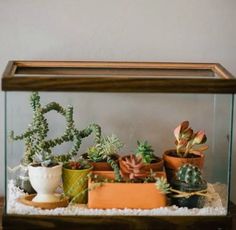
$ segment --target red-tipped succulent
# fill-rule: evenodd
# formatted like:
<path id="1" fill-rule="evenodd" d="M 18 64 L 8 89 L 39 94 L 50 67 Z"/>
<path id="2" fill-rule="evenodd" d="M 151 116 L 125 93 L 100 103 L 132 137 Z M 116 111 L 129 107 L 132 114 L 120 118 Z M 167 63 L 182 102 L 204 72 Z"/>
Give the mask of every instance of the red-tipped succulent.
<path id="1" fill-rule="evenodd" d="M 201 155 L 203 151 L 207 149 L 209 147 L 206 145 L 201 145 L 204 144 L 207 140 L 207 138 L 205 132 L 201 130 L 194 133 L 192 128 L 190 127 L 189 126 L 189 121 L 184 121 L 174 129 L 174 135 L 176 139 L 175 143 L 176 145 L 176 150 L 177 154 L 181 157 L 186 157 L 191 153 Z"/>
<path id="2" fill-rule="evenodd" d="M 138 157 L 137 157 L 134 155 L 130 155 L 126 157 L 125 157 L 119 160 L 123 161 L 121 163 L 121 175 L 124 177 L 131 179 L 140 179 L 144 178 L 148 176 L 147 172 L 144 169 L 145 166 L 143 162 L 142 163 L 142 158 Z"/>
<path id="3" fill-rule="evenodd" d="M 74 170 L 77 170 L 82 168 L 82 166 L 80 162 L 72 161 L 67 164 L 67 168 Z"/>

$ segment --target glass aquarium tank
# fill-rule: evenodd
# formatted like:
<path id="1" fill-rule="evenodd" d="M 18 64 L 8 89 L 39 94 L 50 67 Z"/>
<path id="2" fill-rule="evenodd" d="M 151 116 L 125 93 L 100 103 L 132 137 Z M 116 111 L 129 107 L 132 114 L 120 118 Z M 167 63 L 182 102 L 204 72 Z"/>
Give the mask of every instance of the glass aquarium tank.
<path id="1" fill-rule="evenodd" d="M 115 225 L 117 229 L 130 226 L 148 229 L 155 224 L 168 228 L 176 226 L 205 225 L 208 220 L 217 228 L 226 229 L 231 226 L 232 208 L 230 201 L 230 190 L 232 143 L 233 138 L 234 94 L 236 90 L 236 81 L 232 75 L 219 64 L 209 63 L 177 63 L 95 62 L 10 61 L 3 75 L 2 88 L 5 92 L 5 212 L 3 220 L 6 228 L 22 225 L 27 228 L 50 226 L 56 229 L 78 227 L 83 230 L 98 225 L 102 228 Z"/>

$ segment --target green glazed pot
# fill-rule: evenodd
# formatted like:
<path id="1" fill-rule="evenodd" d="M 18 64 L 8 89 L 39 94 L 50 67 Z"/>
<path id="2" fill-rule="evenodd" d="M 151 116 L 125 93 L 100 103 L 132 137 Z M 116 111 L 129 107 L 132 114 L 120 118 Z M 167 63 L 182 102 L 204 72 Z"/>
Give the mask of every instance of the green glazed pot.
<path id="1" fill-rule="evenodd" d="M 87 203 L 88 191 L 87 192 L 88 184 L 88 175 L 92 169 L 92 167 L 87 169 L 82 169 L 78 170 L 68 169 L 64 167 L 63 168 L 62 172 L 63 188 L 64 192 L 66 196 L 70 198 L 71 201 L 74 197 L 74 202 L 79 203 Z"/>

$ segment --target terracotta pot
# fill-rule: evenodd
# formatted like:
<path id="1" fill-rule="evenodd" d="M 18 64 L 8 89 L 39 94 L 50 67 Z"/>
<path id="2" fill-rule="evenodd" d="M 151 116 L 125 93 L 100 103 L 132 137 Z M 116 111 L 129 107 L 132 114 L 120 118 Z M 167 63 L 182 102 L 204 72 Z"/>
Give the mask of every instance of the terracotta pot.
<path id="1" fill-rule="evenodd" d="M 176 173 L 179 167 L 180 167 L 184 164 L 188 163 L 199 167 L 201 169 L 203 168 L 205 156 L 204 154 L 200 155 L 194 155 L 197 157 L 193 157 L 189 158 L 188 157 L 184 158 L 172 156 L 170 155 L 172 152 L 176 152 L 177 151 L 173 149 L 164 152 L 163 157 L 166 174 L 168 182 L 171 182 L 174 178 L 175 180 Z"/>
<path id="2" fill-rule="evenodd" d="M 126 208 L 139 209 L 150 209 L 164 207 L 167 205 L 167 200 L 166 195 L 162 193 L 155 187 L 155 183 L 104 183 L 100 186 L 95 186 L 95 183 L 93 181 L 89 181 L 89 187 L 90 189 L 88 195 L 88 207 L 91 208 L 108 209 L 117 208 L 122 209 Z M 105 172 L 97 171 L 99 172 L 94 172 L 94 174 L 106 177 L 106 178 L 114 179 L 114 172 Z M 165 172 L 157 172 L 157 177 L 165 176 Z"/>
<path id="3" fill-rule="evenodd" d="M 106 162 L 93 162 L 89 160 L 89 162 L 93 167 L 93 171 L 113 171 L 112 167 Z M 83 156 L 83 158 L 88 160 L 87 153 L 85 153 L 81 156 Z M 119 156 L 118 155 L 114 155 L 116 159 L 114 160 L 117 161 L 118 161 Z"/>
<path id="4" fill-rule="evenodd" d="M 65 195 L 71 199 L 74 199 L 72 198 L 76 197 L 76 203 L 87 203 L 87 192 L 83 192 L 87 189 L 88 185 L 88 178 L 87 176 L 92 169 L 92 167 L 88 169 L 74 170 L 63 167 L 62 173 L 63 187 L 63 188 Z"/>
<path id="5" fill-rule="evenodd" d="M 149 172 L 151 171 L 149 170 L 155 171 L 153 172 L 159 171 L 163 171 L 163 166 L 164 162 L 163 159 L 162 159 L 158 157 L 156 157 L 157 162 L 152 163 L 148 164 L 145 165 L 144 169 Z"/>
<path id="6" fill-rule="evenodd" d="M 112 167 L 106 162 L 93 162 L 89 161 L 92 166 L 93 166 L 93 170 L 96 171 L 113 171 Z"/>
<path id="7" fill-rule="evenodd" d="M 59 198 L 54 194 L 56 189 L 60 185 L 61 181 L 62 169 L 62 164 L 58 164 L 58 165 L 51 167 L 46 167 L 29 165 L 28 168 L 29 172 L 29 176 L 30 182 L 32 186 L 37 193 L 37 195 L 33 198 L 32 202 L 55 202 L 59 201 Z"/>
<path id="8" fill-rule="evenodd" d="M 163 171 L 163 166 L 164 162 L 163 159 L 162 159 L 158 157 L 156 157 L 157 162 L 152 163 L 148 164 L 147 163 L 143 169 L 148 172 L 150 172 L 151 169 L 154 172 L 159 171 Z M 123 160 L 126 156 L 127 157 L 127 155 L 119 158 L 119 165 L 121 169 L 125 167 L 124 164 Z M 125 171 L 124 169 L 123 171 Z"/>

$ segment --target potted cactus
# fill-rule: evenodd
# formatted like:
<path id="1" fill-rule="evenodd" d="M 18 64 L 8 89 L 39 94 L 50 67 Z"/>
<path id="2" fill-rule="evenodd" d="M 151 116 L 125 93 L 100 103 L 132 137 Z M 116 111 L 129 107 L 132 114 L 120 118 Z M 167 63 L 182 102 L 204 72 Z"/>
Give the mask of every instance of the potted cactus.
<path id="1" fill-rule="evenodd" d="M 93 146 L 88 148 L 88 150 L 86 154 L 82 154 L 84 158 L 89 160 L 89 161 L 93 166 L 93 170 L 96 171 L 104 171 L 119 170 L 118 167 L 117 163 L 118 157 L 118 152 L 123 146 L 123 144 L 116 135 L 112 134 L 111 136 L 103 136 L 99 139 L 96 139 L 96 144 Z"/>
<path id="2" fill-rule="evenodd" d="M 175 177 L 177 169 L 184 164 L 189 163 L 197 166 L 201 169 L 203 168 L 204 160 L 205 156 L 203 152 L 208 149 L 208 145 L 203 145 L 207 140 L 205 132 L 201 130 L 201 131 L 194 132 L 190 126 L 188 121 L 184 121 L 174 129 L 174 132 L 176 148 L 166 151 L 163 155 L 164 164 L 167 175 L 167 178 L 169 182 Z"/>
<path id="3" fill-rule="evenodd" d="M 202 208 L 204 205 L 205 200 L 205 196 L 207 196 L 207 184 L 205 180 L 203 180 L 202 175 L 200 169 L 196 166 L 189 164 L 183 164 L 178 170 L 176 175 L 176 179 L 171 183 L 172 199 L 172 204 L 176 205 L 180 207 L 195 208 Z"/>
<path id="4" fill-rule="evenodd" d="M 167 200 L 166 193 L 169 192 L 167 187 L 163 179 L 161 183 L 158 178 L 165 177 L 165 172 L 156 172 L 152 174 L 144 170 L 145 165 L 140 159 L 133 155 L 131 157 L 126 159 L 129 166 L 128 170 L 123 171 L 121 168 L 121 180 L 116 180 L 115 172 L 109 171 L 94 171 L 92 176 L 90 180 L 89 179 L 88 206 L 90 208 L 100 208 L 104 209 L 109 208 L 119 208 L 121 209 L 125 208 L 148 209 L 163 207 L 167 206 Z"/>
<path id="5" fill-rule="evenodd" d="M 70 199 L 72 203 L 87 203 L 87 194 L 88 180 L 88 176 L 91 170 L 92 170 L 92 166 L 87 160 L 81 159 L 77 159 L 79 160 L 72 160 L 64 164 L 63 167 L 62 173 L 63 187 L 64 194 Z"/>
<path id="6" fill-rule="evenodd" d="M 151 145 L 146 141 L 137 141 L 137 148 L 135 152 L 135 156 L 140 159 L 140 162 L 142 162 L 144 166 L 144 168 L 143 169 L 148 172 L 153 171 L 162 171 L 163 169 L 163 160 L 158 157 L 154 155 L 154 150 L 153 150 Z M 127 165 L 126 163 L 129 157 L 131 161 L 132 159 L 133 159 L 132 154 L 128 156 L 126 156 L 120 157 L 119 161 L 120 169 L 121 167 L 124 171 Z"/>
<path id="7" fill-rule="evenodd" d="M 73 107 L 69 105 L 67 108 L 64 108 L 57 103 L 53 102 L 49 103 L 44 106 L 41 105 L 40 98 L 38 92 L 33 92 L 30 98 L 30 102 L 33 112 L 33 119 L 26 130 L 26 131 L 19 135 L 15 136 L 14 131 L 11 131 L 10 135 L 10 139 L 15 140 L 23 140 L 25 145 L 25 149 L 24 154 L 19 167 L 15 168 L 23 168 L 25 173 L 24 177 L 24 183 L 20 181 L 19 177 L 17 181 L 19 186 L 23 185 L 27 185 L 27 187 L 23 186 L 22 188 L 27 192 L 31 192 L 32 190 L 30 183 L 26 183 L 26 176 L 28 173 L 28 165 L 34 162 L 35 156 L 41 156 L 41 158 L 46 156 L 55 162 L 63 162 L 67 161 L 73 157 L 77 155 L 79 149 L 83 138 L 88 137 L 93 131 L 95 134 L 95 139 L 100 138 L 100 128 L 98 125 L 94 124 L 89 125 L 88 127 L 82 130 L 76 129 L 75 124 L 73 117 Z M 66 121 L 66 129 L 62 135 L 53 139 L 48 139 L 49 125 L 47 120 L 44 115 L 51 111 L 55 111 L 64 117 Z M 65 142 L 73 142 L 72 148 L 67 152 L 61 155 L 53 154 L 52 150 L 55 146 L 60 145 Z"/>

